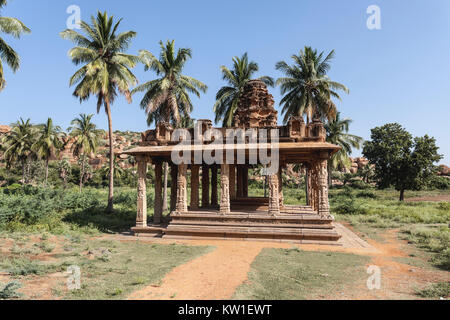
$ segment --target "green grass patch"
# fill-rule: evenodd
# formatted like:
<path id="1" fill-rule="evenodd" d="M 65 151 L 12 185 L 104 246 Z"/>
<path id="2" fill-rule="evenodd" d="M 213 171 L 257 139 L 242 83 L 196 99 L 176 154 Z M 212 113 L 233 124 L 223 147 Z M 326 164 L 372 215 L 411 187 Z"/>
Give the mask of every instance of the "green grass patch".
<path id="1" fill-rule="evenodd" d="M 417 292 L 417 295 L 424 298 L 438 299 L 441 298 L 450 298 L 450 283 L 448 282 L 442 282 L 434 284 L 423 290 Z"/>
<path id="2" fill-rule="evenodd" d="M 319 298 L 321 295 L 336 292 L 345 285 L 364 281 L 367 277 L 365 265 L 370 261 L 369 257 L 340 253 L 314 252 L 305 252 L 298 249 L 264 249 L 252 264 L 248 282 L 240 286 L 234 295 L 233 299 L 254 300 L 298 300 Z"/>

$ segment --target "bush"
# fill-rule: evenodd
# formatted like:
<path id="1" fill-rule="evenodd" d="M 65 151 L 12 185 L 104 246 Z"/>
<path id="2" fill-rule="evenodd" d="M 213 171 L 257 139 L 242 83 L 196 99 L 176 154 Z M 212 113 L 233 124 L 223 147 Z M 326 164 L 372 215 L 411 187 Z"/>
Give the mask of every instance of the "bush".
<path id="1" fill-rule="evenodd" d="M 345 215 L 360 215 L 358 214 L 364 215 L 368 213 L 366 209 L 356 204 L 353 198 L 348 198 L 340 201 L 337 205 L 333 206 L 333 211 L 338 214 Z"/>
<path id="2" fill-rule="evenodd" d="M 450 189 L 450 178 L 438 176 L 433 176 L 430 180 L 428 184 L 428 188 L 431 189 L 446 190 Z"/>
<path id="3" fill-rule="evenodd" d="M 450 283 L 448 282 L 441 282 L 432 285 L 429 287 L 421 291 L 417 292 L 417 296 L 418 295 L 424 298 L 446 298 L 450 297 Z"/>
<path id="4" fill-rule="evenodd" d="M 21 297 L 22 295 L 16 291 L 22 287 L 21 283 L 16 281 L 14 281 L 9 283 L 4 287 L 4 288 L 0 290 L 0 300 L 12 299 Z"/>
<path id="5" fill-rule="evenodd" d="M 361 190 L 365 190 L 371 188 L 370 184 L 368 184 L 361 180 L 354 180 L 351 185 L 352 185 L 353 188 Z"/>
<path id="6" fill-rule="evenodd" d="M 367 191 L 362 191 L 356 194 L 356 197 L 361 198 L 377 199 L 377 195 L 374 192 L 366 190 Z"/>

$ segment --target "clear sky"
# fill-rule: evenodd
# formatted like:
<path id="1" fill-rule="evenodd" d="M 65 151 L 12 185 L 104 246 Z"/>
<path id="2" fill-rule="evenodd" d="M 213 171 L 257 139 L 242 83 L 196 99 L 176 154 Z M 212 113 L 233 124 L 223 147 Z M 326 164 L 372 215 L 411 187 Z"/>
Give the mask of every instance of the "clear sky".
<path id="1" fill-rule="evenodd" d="M 209 92 L 200 99 L 194 99 L 193 118 L 214 118 L 212 110 L 217 90 L 223 85 L 219 68 L 222 64 L 230 67 L 232 57 L 248 52 L 251 59 L 259 63 L 260 75 L 281 76 L 274 68 L 276 61 L 287 60 L 307 44 L 323 52 L 336 49 L 336 57 L 332 64 L 331 78 L 348 86 L 352 92 L 337 104 L 344 117 L 353 118 L 352 133 L 369 138 L 371 128 L 390 122 L 399 122 L 415 136 L 427 134 L 435 137 L 445 157 L 443 163 L 450 164 L 450 1 L 446 0 L 326 0 L 257 0 L 228 0 L 224 1 L 202 0 L 180 1 L 144 0 L 113 1 L 103 0 L 13 0 L 1 14 L 18 17 L 32 29 L 32 34 L 24 37 L 19 41 L 7 37 L 7 41 L 20 53 L 22 60 L 21 70 L 14 75 L 6 68 L 7 87 L 0 95 L 0 124 L 8 124 L 17 121 L 18 117 L 29 118 L 35 123 L 43 123 L 50 115 L 62 128 L 67 128 L 71 120 L 80 113 L 95 113 L 96 103 L 93 99 L 81 105 L 72 95 L 73 89 L 68 86 L 69 78 L 76 69 L 66 55 L 72 44 L 60 38 L 58 33 L 66 28 L 67 6 L 77 5 L 81 8 L 82 20 L 88 20 L 99 8 L 124 19 L 121 30 L 134 30 L 139 34 L 128 52 L 135 53 L 142 48 L 159 55 L 158 40 L 175 39 L 177 46 L 193 48 L 193 58 L 186 66 L 185 73 L 207 83 Z M 113 125 L 115 130 L 146 131 L 146 116 L 139 106 L 139 95 L 131 105 L 122 98 L 117 100 L 113 108 Z M 381 30 L 369 30 L 366 25 L 367 9 L 371 4 L 381 7 Z M 139 66 L 134 70 L 141 82 L 152 79 L 154 75 Z M 95 122 L 102 128 L 107 129 L 107 120 L 103 113 L 95 117 Z M 271 92 L 278 103 L 280 99 L 279 89 L 273 88 Z"/>

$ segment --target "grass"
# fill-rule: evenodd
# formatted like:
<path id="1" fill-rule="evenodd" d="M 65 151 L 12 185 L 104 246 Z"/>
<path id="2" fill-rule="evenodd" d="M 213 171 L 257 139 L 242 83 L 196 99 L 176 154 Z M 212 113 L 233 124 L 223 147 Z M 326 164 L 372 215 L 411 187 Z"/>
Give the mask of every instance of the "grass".
<path id="1" fill-rule="evenodd" d="M 48 275 L 59 273 L 66 273 L 68 266 L 78 266 L 81 270 L 81 282 L 82 286 L 80 290 L 70 291 L 66 288 L 66 276 L 62 275 L 61 279 L 53 289 L 54 294 L 63 299 L 90 300 L 109 300 L 124 299 L 131 293 L 145 286 L 159 283 L 170 270 L 210 251 L 211 247 L 154 244 L 137 241 L 123 242 L 108 240 L 94 239 L 82 235 L 78 237 L 59 237 L 52 240 L 60 243 L 59 249 L 48 253 L 45 249 L 45 259 L 41 256 L 31 256 L 22 252 L 19 256 L 7 255 L 0 256 L 0 272 L 9 274 L 11 280 L 18 279 L 25 284 L 27 280 L 39 278 L 43 281 L 49 281 Z M 34 244 L 41 246 L 43 242 Z"/>
<path id="2" fill-rule="evenodd" d="M 450 283 L 448 282 L 442 282 L 431 285 L 427 288 L 423 290 L 418 291 L 416 294 L 421 297 L 426 298 L 434 299 L 437 298 L 450 298 Z"/>
<path id="3" fill-rule="evenodd" d="M 411 243 L 429 252 L 433 253 L 433 256 L 430 261 L 436 266 L 445 270 L 450 270 L 450 227 L 446 226 L 412 226 L 402 231 L 403 238 L 407 240 Z"/>
<path id="4" fill-rule="evenodd" d="M 365 265 L 370 261 L 369 257 L 340 253 L 312 252 L 306 252 L 295 249 L 264 249 L 252 264 L 248 282 L 239 287 L 234 295 L 233 299 L 254 300 L 298 300 L 319 298 L 323 295 L 329 295 L 348 284 L 359 282 L 363 283 L 367 277 Z"/>

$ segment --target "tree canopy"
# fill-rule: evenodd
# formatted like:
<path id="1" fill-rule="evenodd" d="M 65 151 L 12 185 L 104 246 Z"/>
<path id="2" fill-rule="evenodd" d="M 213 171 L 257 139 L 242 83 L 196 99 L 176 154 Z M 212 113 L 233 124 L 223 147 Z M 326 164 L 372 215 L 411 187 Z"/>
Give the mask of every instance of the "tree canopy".
<path id="1" fill-rule="evenodd" d="M 372 129 L 371 134 L 371 141 L 365 142 L 363 153 L 366 158 L 375 166 L 375 177 L 379 188 L 384 188 L 393 187 L 400 192 L 400 201 L 404 201 L 404 194 L 405 190 L 418 190 L 424 187 L 429 179 L 432 177 L 436 169 L 435 163 L 441 160 L 442 156 L 437 153 L 439 149 L 434 138 L 427 136 L 413 138 L 411 134 L 404 129 L 400 124 L 393 123 Z"/>

